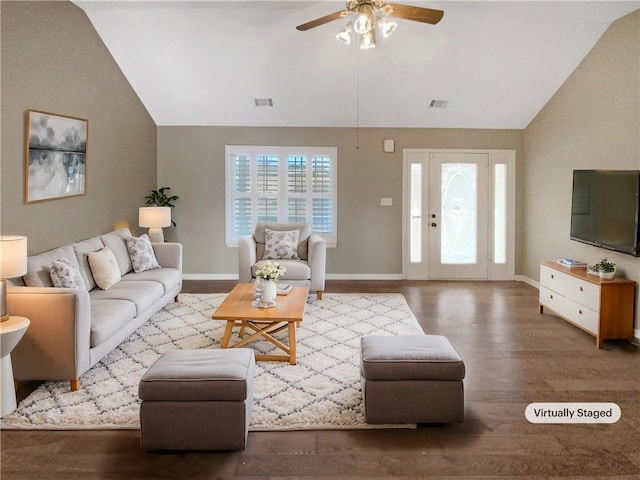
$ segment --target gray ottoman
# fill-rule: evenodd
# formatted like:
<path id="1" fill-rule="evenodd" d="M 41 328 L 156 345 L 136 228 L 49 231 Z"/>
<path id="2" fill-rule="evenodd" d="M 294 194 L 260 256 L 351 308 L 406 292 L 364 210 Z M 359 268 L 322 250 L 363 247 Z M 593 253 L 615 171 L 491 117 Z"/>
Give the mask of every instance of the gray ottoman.
<path id="1" fill-rule="evenodd" d="M 144 450 L 240 450 L 245 448 L 252 408 L 255 362 L 253 349 L 237 349 L 217 350 L 178 350 L 165 352 L 142 377 L 139 384 L 141 436 Z"/>
<path id="2" fill-rule="evenodd" d="M 361 338 L 361 379 L 367 423 L 377 424 L 384 423 L 392 424 L 405 423 L 439 423 L 464 422 L 464 402 L 463 379 L 465 375 L 465 366 L 462 359 L 446 337 L 438 335 L 421 335 L 377 336 L 371 335 Z"/>

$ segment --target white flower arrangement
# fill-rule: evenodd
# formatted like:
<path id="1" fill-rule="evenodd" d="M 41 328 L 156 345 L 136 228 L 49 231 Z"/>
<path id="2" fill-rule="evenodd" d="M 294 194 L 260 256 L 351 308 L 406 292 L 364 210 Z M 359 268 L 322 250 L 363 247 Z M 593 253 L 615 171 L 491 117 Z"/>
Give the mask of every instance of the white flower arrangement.
<path id="1" fill-rule="evenodd" d="M 265 280 L 272 280 L 277 281 L 279 277 L 283 275 L 287 271 L 286 267 L 277 263 L 268 261 L 262 264 L 255 274 L 257 278 L 261 278 Z"/>

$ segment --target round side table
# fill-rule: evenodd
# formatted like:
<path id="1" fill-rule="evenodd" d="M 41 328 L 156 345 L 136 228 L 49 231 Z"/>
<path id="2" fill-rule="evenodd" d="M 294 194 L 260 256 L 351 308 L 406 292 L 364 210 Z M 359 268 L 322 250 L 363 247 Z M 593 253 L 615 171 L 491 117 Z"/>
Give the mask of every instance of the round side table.
<path id="1" fill-rule="evenodd" d="M 15 389 L 11 359 L 10 354 L 23 336 L 31 322 L 28 318 L 16 316 L 10 316 L 8 320 L 0 323 L 0 417 L 3 417 L 14 411 L 17 406 Z"/>

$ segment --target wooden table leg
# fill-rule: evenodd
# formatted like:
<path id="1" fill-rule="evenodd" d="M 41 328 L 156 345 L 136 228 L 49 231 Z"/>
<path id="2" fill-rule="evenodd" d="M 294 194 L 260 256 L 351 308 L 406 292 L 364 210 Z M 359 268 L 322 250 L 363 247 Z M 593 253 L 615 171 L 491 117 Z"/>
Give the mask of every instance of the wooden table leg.
<path id="1" fill-rule="evenodd" d="M 296 357 L 296 338 L 295 334 L 296 330 L 295 322 L 288 322 L 289 345 L 289 349 L 290 365 L 296 365 L 297 362 Z"/>
<path id="2" fill-rule="evenodd" d="M 233 328 L 235 322 L 231 320 L 227 320 L 227 322 L 225 330 L 221 344 L 221 348 L 228 348 Z"/>

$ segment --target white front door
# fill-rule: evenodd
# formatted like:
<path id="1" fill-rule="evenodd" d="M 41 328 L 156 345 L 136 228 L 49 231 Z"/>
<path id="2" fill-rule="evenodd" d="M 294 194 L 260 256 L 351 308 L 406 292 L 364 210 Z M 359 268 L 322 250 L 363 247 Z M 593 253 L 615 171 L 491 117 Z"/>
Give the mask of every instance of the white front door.
<path id="1" fill-rule="evenodd" d="M 430 279 L 488 279 L 487 239 L 488 197 L 488 175 L 489 159 L 487 153 L 430 153 L 429 158 L 429 177 L 428 226 L 429 230 L 428 269 Z"/>
<path id="2" fill-rule="evenodd" d="M 409 279 L 513 279 L 515 270 L 514 264 L 515 151 L 469 150 L 438 150 L 406 149 L 404 153 L 404 246 L 403 251 L 405 276 Z"/>

